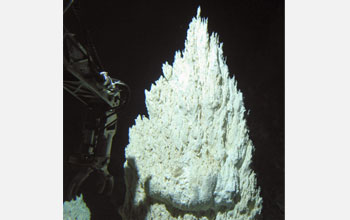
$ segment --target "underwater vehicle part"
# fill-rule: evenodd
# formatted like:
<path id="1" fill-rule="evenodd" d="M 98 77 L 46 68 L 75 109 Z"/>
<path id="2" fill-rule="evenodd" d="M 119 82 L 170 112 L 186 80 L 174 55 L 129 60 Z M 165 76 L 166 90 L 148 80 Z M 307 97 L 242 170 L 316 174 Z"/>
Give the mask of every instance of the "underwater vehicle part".
<path id="1" fill-rule="evenodd" d="M 74 34 L 64 27 L 64 76 L 63 85 L 65 90 L 78 100 L 85 105 L 86 117 L 83 119 L 82 138 L 81 144 L 75 154 L 69 156 L 68 163 L 79 171 L 71 181 L 68 187 L 68 201 L 76 196 L 80 187 L 92 172 L 97 172 L 100 179 L 100 186 L 97 192 L 109 195 L 112 193 L 114 185 L 114 179 L 107 169 L 109 165 L 113 139 L 115 135 L 117 127 L 117 113 L 128 104 L 130 92 L 129 86 L 120 80 L 110 77 L 107 71 L 105 71 L 91 42 L 89 44 L 90 47 L 84 47 L 77 39 Z M 66 9 L 72 8 L 72 0 Z"/>
<path id="2" fill-rule="evenodd" d="M 95 112 L 88 111 L 88 115 L 86 116 L 85 123 L 83 130 L 83 135 L 82 142 L 77 154 L 70 155 L 68 162 L 79 170 L 68 186 L 68 200 L 72 199 L 78 192 L 81 185 L 89 176 L 92 172 L 96 171 L 100 179 L 100 185 L 98 190 L 99 194 L 104 193 L 109 196 L 112 193 L 114 182 L 113 176 L 109 173 L 108 168 L 112 146 L 113 138 L 116 132 L 116 125 L 117 115 L 113 114 L 113 110 L 106 111 L 106 117 L 96 117 L 93 113 Z M 91 119 L 96 122 L 95 123 L 91 122 Z"/>

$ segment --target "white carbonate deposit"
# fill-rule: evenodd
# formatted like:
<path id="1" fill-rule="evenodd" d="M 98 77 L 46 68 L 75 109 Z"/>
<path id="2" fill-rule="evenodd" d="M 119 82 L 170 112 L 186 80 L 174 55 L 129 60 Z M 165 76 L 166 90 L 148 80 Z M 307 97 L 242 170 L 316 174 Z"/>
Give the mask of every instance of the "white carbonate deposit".
<path id="1" fill-rule="evenodd" d="M 150 91 L 146 91 L 146 104 L 149 117 L 137 117 L 135 125 L 129 130 L 129 144 L 126 149 L 125 176 L 127 188 L 125 203 L 121 210 L 124 219 L 240 219 L 244 220 L 257 218 L 262 208 L 262 200 L 257 186 L 255 173 L 250 168 L 254 147 L 249 137 L 244 116 L 245 110 L 243 103 L 242 93 L 237 89 L 237 83 L 234 78 L 230 78 L 228 69 L 223 56 L 222 44 L 215 33 L 210 36 L 207 32 L 207 20 L 200 17 L 200 8 L 198 8 L 197 16 L 190 22 L 184 52 L 176 52 L 173 65 L 163 64 L 163 75 L 151 87 Z"/>
<path id="2" fill-rule="evenodd" d="M 75 200 L 73 199 L 70 201 L 65 201 L 64 204 L 63 208 L 64 212 L 63 219 L 66 220 L 90 220 L 90 211 L 88 207 L 86 205 L 83 199 L 83 197 L 81 194 L 78 198 L 78 195 Z"/>

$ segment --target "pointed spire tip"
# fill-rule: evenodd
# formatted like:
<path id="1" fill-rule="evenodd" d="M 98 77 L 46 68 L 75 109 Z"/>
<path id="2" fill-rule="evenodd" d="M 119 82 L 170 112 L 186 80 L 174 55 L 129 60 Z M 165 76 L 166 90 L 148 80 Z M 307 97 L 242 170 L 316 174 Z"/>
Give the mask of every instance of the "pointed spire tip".
<path id="1" fill-rule="evenodd" d="M 198 6 L 197 11 L 197 13 L 196 17 L 199 18 L 200 16 L 201 10 L 200 6 Z"/>

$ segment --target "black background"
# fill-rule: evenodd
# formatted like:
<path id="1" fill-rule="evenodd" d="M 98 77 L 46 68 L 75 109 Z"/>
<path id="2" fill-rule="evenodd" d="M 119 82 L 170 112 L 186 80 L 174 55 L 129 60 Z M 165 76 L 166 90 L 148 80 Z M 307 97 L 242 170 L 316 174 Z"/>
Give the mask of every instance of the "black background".
<path id="1" fill-rule="evenodd" d="M 88 29 L 105 70 L 113 77 L 121 80 L 129 85 L 132 93 L 129 105 L 119 116 L 118 129 L 113 145 L 111 162 L 109 169 L 115 178 L 115 188 L 110 198 L 96 194 L 96 176 L 92 175 L 83 185 L 80 190 L 84 195 L 84 199 L 92 214 L 92 219 L 103 220 L 120 219 L 117 209 L 123 204 L 125 189 L 123 175 L 124 149 L 128 143 L 128 128 L 132 126 L 137 115 L 147 115 L 144 100 L 144 90 L 149 89 L 151 84 L 162 74 L 161 69 L 162 64 L 167 61 L 172 64 L 175 51 L 184 49 L 184 43 L 188 26 L 192 18 L 196 15 L 197 7 L 201 5 L 201 16 L 208 18 L 208 26 L 209 32 L 217 32 L 224 45 L 223 47 L 230 73 L 235 75 L 239 89 L 243 92 L 245 106 L 250 112 L 247 118 L 251 138 L 256 148 L 253 160 L 253 168 L 256 172 L 263 199 L 263 219 L 284 219 L 284 1 L 277 0 L 215 1 L 201 1 L 189 0 L 181 3 L 177 1 L 139 1 L 141 2 L 106 0 L 100 1 L 93 0 L 75 1 L 73 5 L 80 19 L 79 23 L 70 8 L 64 16 L 64 25 L 72 32 L 77 34 L 81 42 L 85 43 L 84 29 Z M 64 161 L 80 143 L 81 112 L 84 107 L 68 93 L 64 92 L 64 120 L 63 124 L 64 134 Z M 64 191 L 74 174 L 70 168 L 65 162 L 64 167 Z"/>

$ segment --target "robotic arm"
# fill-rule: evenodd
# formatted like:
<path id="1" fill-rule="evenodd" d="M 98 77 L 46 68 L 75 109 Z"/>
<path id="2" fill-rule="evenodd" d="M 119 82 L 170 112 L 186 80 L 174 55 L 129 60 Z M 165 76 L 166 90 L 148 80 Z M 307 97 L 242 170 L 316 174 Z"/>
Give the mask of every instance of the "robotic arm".
<path id="1" fill-rule="evenodd" d="M 111 78 L 94 60 L 92 54 L 75 39 L 74 35 L 65 28 L 64 33 L 64 89 L 86 106 L 86 115 L 84 122 L 82 140 L 77 153 L 69 157 L 68 162 L 73 166 L 78 167 L 79 171 L 68 186 L 68 199 L 71 200 L 76 195 L 81 185 L 89 176 L 93 172 L 97 172 L 101 179 L 98 190 L 99 194 L 104 192 L 108 195 L 112 192 L 114 183 L 113 177 L 108 170 L 110 159 L 113 138 L 116 132 L 117 111 L 127 103 L 130 92 L 129 87 L 124 83 L 119 80 Z"/>
<path id="2" fill-rule="evenodd" d="M 110 160 L 113 138 L 116 132 L 116 125 L 117 115 L 113 113 L 113 110 L 107 110 L 105 117 L 100 118 L 96 117 L 86 117 L 91 119 L 95 119 L 95 124 L 90 124 L 92 121 L 87 120 L 83 130 L 83 139 L 78 153 L 69 157 L 69 163 L 73 165 L 77 166 L 81 169 L 71 182 L 68 188 L 68 200 L 72 199 L 76 194 L 81 185 L 88 177 L 94 171 L 98 173 L 100 177 L 100 181 L 98 193 L 103 193 L 110 195 L 113 189 L 114 183 L 113 176 L 111 176 L 108 170 L 108 167 Z M 89 114 L 93 114 L 93 112 L 89 112 Z"/>

